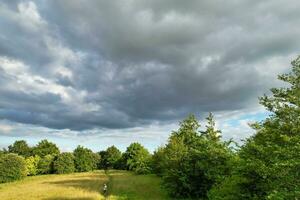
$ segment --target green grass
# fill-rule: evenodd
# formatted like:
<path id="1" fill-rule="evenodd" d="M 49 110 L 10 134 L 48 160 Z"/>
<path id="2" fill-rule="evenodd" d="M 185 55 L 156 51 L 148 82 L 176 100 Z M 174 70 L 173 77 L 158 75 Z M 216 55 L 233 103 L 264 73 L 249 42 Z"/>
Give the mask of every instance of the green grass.
<path id="1" fill-rule="evenodd" d="M 113 170 L 105 174 L 104 171 L 98 171 L 86 173 L 77 173 L 65 175 L 48 175 L 28 177 L 23 180 L 11 183 L 0 184 L 0 200 L 26 200 L 30 199 L 53 200 L 99 200 L 103 199 L 112 200 L 135 200 L 150 199 L 157 200 L 168 199 L 167 195 L 164 190 L 160 187 L 160 179 L 154 175 L 136 175 L 130 172 Z M 108 183 L 108 196 L 105 198 L 102 193 L 102 187 L 104 183 Z"/>
<path id="2" fill-rule="evenodd" d="M 148 200 L 162 200 L 169 199 L 165 191 L 161 187 L 161 179 L 154 175 L 135 175 L 134 173 L 123 171 L 109 171 L 108 173 L 110 181 L 109 182 L 109 198 L 107 199 L 114 200 L 139 200 L 143 199 Z"/>

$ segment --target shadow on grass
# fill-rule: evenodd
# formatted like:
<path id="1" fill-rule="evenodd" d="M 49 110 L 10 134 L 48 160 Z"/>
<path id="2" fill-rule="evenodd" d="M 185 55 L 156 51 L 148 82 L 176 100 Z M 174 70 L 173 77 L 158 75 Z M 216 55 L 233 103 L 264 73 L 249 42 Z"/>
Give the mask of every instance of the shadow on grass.
<path id="1" fill-rule="evenodd" d="M 90 198 L 86 197 L 87 198 L 81 197 L 77 197 L 79 198 L 73 197 L 74 198 L 62 197 L 55 197 L 51 198 L 45 198 L 42 200 L 94 200 L 94 198 Z"/>
<path id="2" fill-rule="evenodd" d="M 52 185 L 56 185 L 60 187 L 74 188 L 76 189 L 83 190 L 89 192 L 95 192 L 103 195 L 102 188 L 104 183 L 107 181 L 104 176 L 100 175 L 87 175 L 83 176 L 79 176 L 70 178 L 66 180 L 48 181 L 43 183 L 45 184 Z M 80 200 L 89 200 L 92 198 L 75 198 L 65 197 L 62 197 L 58 198 L 48 198 L 44 200 L 56 200 L 60 199 L 64 200 L 69 200 L 73 199 Z"/>

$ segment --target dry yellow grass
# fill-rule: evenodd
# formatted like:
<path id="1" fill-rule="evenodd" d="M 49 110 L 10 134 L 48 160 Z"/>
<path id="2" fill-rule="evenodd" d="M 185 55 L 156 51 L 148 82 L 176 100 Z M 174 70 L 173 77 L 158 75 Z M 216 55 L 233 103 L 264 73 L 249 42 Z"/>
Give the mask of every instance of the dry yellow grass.
<path id="1" fill-rule="evenodd" d="M 15 183 L 0 184 L 0 200 L 34 200 L 36 199 L 47 200 L 96 200 L 105 199 L 101 193 L 101 189 L 103 185 L 103 183 L 108 181 L 108 177 L 101 170 L 96 172 L 84 173 L 80 173 L 64 175 L 47 175 L 43 176 L 29 177 L 21 181 L 13 182 Z"/>
<path id="2" fill-rule="evenodd" d="M 65 175 L 47 175 L 31 177 L 28 177 L 23 180 L 14 182 L 12 183 L 0 184 L 0 200 L 80 200 L 101 200 L 106 198 L 101 194 L 104 183 L 108 183 L 108 195 L 105 200 L 160 200 L 169 199 L 165 191 L 160 187 L 160 179 L 154 175 L 137 175 L 131 172 L 114 170 L 110 170 L 106 175 L 103 171 L 98 171 L 86 173 L 77 173 Z"/>

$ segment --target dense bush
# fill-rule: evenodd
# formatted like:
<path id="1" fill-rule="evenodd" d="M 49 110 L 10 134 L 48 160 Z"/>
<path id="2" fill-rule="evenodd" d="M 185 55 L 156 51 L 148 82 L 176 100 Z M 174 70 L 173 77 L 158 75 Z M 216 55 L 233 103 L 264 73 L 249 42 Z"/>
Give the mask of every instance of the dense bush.
<path id="1" fill-rule="evenodd" d="M 147 149 L 144 148 L 141 144 L 137 143 L 132 143 L 127 149 L 125 153 L 124 154 L 124 159 L 126 163 L 126 168 L 140 174 L 144 174 L 152 172 L 151 171 L 151 156 Z"/>
<path id="2" fill-rule="evenodd" d="M 24 159 L 23 157 L 19 156 L 16 154 L 5 154 L 0 157 L 0 183 L 10 182 L 12 181 L 21 179 L 25 177 L 27 173 L 25 160 Z"/>
<path id="3" fill-rule="evenodd" d="M 100 161 L 100 157 L 99 154 L 97 154 L 93 153 L 90 149 L 82 147 L 83 146 L 79 146 L 74 150 L 74 154 L 75 168 L 77 172 L 82 172 L 91 171 L 95 169 L 97 169 L 97 165 Z"/>
<path id="4" fill-rule="evenodd" d="M 56 145 L 56 144 L 53 143 L 48 141 L 49 140 L 43 140 L 41 141 L 34 147 L 32 151 L 33 155 L 39 155 L 37 156 L 43 157 L 47 155 L 58 155 L 60 153 L 59 149 Z"/>
<path id="5" fill-rule="evenodd" d="M 53 164 L 55 156 L 51 155 L 47 155 L 43 157 L 39 160 L 37 168 L 38 168 L 38 174 L 49 174 L 53 173 Z"/>
<path id="6" fill-rule="evenodd" d="M 58 155 L 54 162 L 54 172 L 58 174 L 64 174 L 71 173 L 75 171 L 74 157 L 72 153 L 60 153 L 62 154 Z"/>
<path id="7" fill-rule="evenodd" d="M 38 156 L 29 156 L 31 157 L 27 157 L 25 160 L 27 172 L 27 175 L 32 176 L 37 174 L 38 172 L 38 164 L 40 160 L 40 157 Z"/>

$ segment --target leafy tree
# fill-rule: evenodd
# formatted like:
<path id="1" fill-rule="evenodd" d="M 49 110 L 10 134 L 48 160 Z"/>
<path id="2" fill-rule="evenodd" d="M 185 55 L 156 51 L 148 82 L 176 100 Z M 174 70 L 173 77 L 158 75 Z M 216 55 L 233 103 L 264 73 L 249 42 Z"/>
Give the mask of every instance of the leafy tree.
<path id="1" fill-rule="evenodd" d="M 40 141 L 33 149 L 33 154 L 35 155 L 39 155 L 37 156 L 43 157 L 47 155 L 58 155 L 60 152 L 58 147 L 54 143 L 50 142 L 49 141 L 45 139 L 45 140 Z"/>
<path id="2" fill-rule="evenodd" d="M 30 148 L 25 140 L 18 140 L 16 141 L 15 141 L 13 145 L 8 146 L 8 151 L 11 153 L 13 153 L 26 157 L 30 156 L 31 152 L 31 148 Z"/>
<path id="3" fill-rule="evenodd" d="M 40 157 L 38 156 L 29 156 L 31 157 L 27 157 L 25 160 L 27 171 L 27 175 L 32 176 L 37 174 L 38 172 L 38 164 L 40 160 Z"/>
<path id="4" fill-rule="evenodd" d="M 9 153 L 11 154 L 6 154 L 1 156 L 0 159 L 0 183 L 10 182 L 15 180 L 19 180 L 25 177 L 27 173 L 25 160 L 24 159 L 22 156 L 18 156 L 17 154 L 13 154 Z"/>
<path id="5" fill-rule="evenodd" d="M 207 118 L 206 117 L 207 122 L 206 129 L 205 131 L 201 131 L 202 136 L 206 137 L 207 139 L 215 141 L 219 141 L 221 137 L 221 132 L 220 130 L 216 130 L 215 127 L 215 122 L 213 116 L 212 112 L 211 114 L 210 112 Z"/>
<path id="6" fill-rule="evenodd" d="M 90 149 L 82 147 L 83 146 L 78 146 L 74 151 L 74 155 L 75 165 L 76 171 L 80 172 L 91 171 L 97 168 L 97 162 L 99 162 L 100 156 L 96 154 L 91 151 Z"/>
<path id="7" fill-rule="evenodd" d="M 61 153 L 61 154 L 57 156 L 56 160 L 54 162 L 54 169 L 55 173 L 60 174 L 64 174 L 71 173 L 75 171 L 74 157 L 72 153 Z"/>
<path id="8" fill-rule="evenodd" d="M 207 130 L 201 133 L 199 130 L 200 125 L 194 115 L 191 115 L 182 122 L 180 123 L 180 127 L 178 131 L 174 131 L 170 137 L 167 145 L 164 150 L 164 155 L 165 159 L 164 163 L 162 176 L 165 187 L 173 197 L 179 198 L 186 197 L 206 199 L 208 191 L 216 184 L 222 181 L 231 169 L 230 160 L 233 159 L 234 155 L 228 147 L 228 143 L 222 142 L 219 139 L 219 135 L 214 134 L 216 133 L 220 134 L 220 131 L 215 130 L 213 116 L 210 114 L 208 118 Z"/>
<path id="9" fill-rule="evenodd" d="M 127 149 L 125 153 L 124 154 L 124 159 L 126 162 L 126 166 L 128 170 L 131 170 L 136 172 L 137 173 L 142 174 L 149 173 L 151 170 L 150 166 L 151 164 L 150 162 L 151 156 L 147 149 L 142 146 L 141 144 L 137 143 L 132 143 Z"/>
<path id="10" fill-rule="evenodd" d="M 119 160 L 121 159 L 122 154 L 119 149 L 118 150 L 115 146 L 111 146 L 106 149 L 106 151 L 101 152 L 101 164 L 104 169 L 111 168 L 117 169 L 119 164 Z"/>
<path id="11" fill-rule="evenodd" d="M 292 70 L 289 74 L 280 75 L 279 79 L 285 82 L 290 87 L 284 88 L 271 88 L 272 96 L 264 96 L 260 99 L 260 103 L 271 113 L 269 117 L 261 122 L 253 124 L 252 127 L 256 130 L 256 134 L 252 137 L 248 139 L 239 152 L 240 160 L 239 164 L 230 177 L 215 189 L 211 195 L 212 199 L 296 199 L 300 197 L 300 113 L 300 56 L 292 62 Z"/>
<path id="12" fill-rule="evenodd" d="M 37 166 L 38 170 L 38 174 L 49 174 L 53 173 L 53 164 L 55 157 L 54 155 L 50 155 L 50 154 L 45 156 L 40 159 Z"/>

